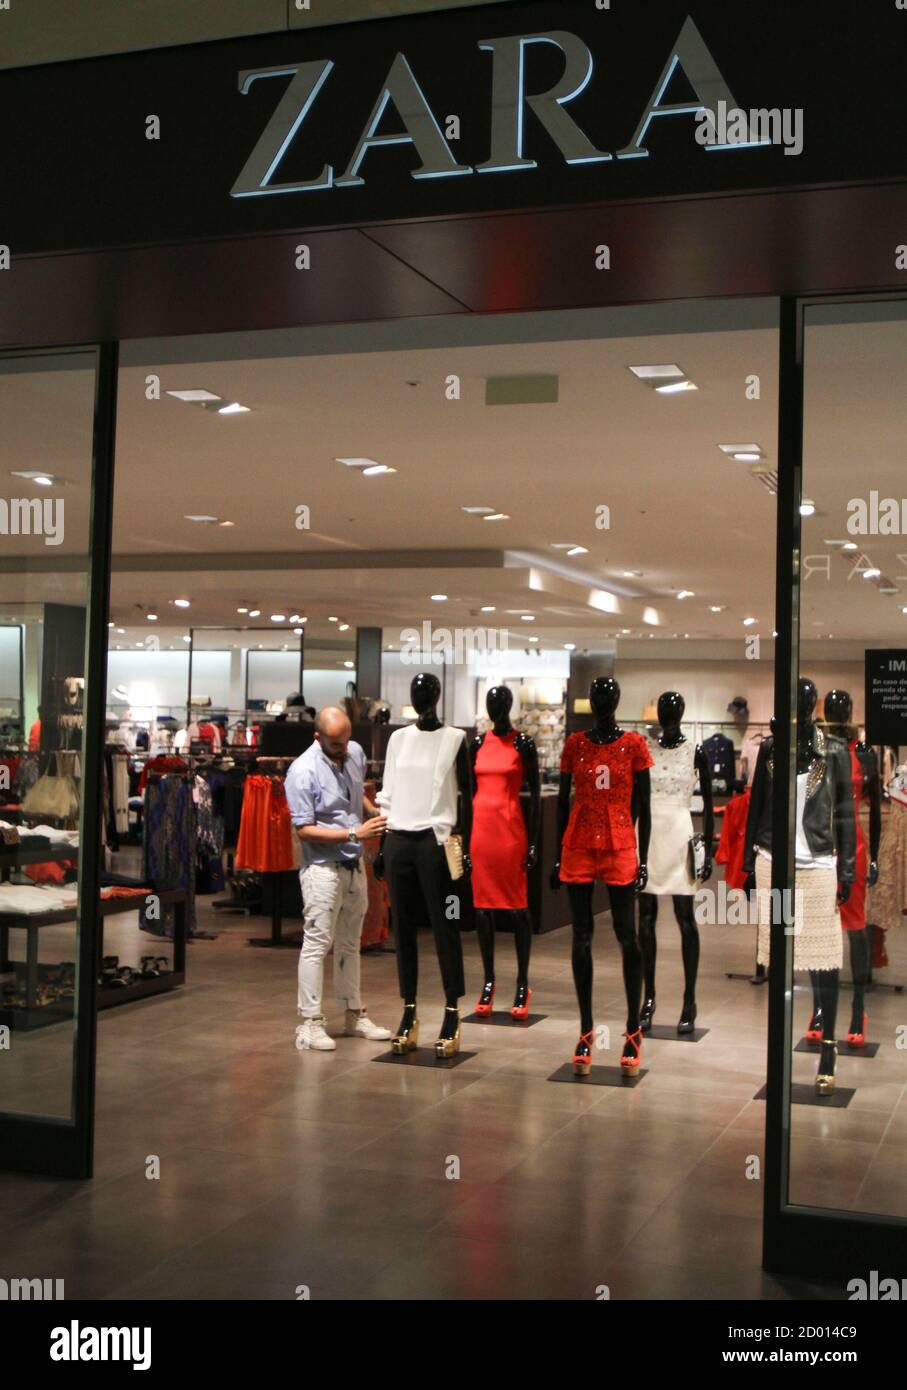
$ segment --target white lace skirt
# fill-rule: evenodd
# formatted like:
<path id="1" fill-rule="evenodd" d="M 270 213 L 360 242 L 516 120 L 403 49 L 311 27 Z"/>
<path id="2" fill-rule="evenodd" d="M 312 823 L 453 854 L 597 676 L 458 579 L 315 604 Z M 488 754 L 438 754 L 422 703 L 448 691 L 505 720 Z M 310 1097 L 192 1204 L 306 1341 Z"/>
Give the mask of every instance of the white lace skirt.
<path id="1" fill-rule="evenodd" d="M 840 970 L 843 964 L 842 926 L 837 901 L 837 875 L 835 869 L 814 868 L 796 871 L 793 903 L 784 907 L 785 928 L 794 931 L 794 970 Z M 757 963 L 768 966 L 771 917 L 771 861 L 760 854 L 756 856 L 756 881 L 759 916 L 757 954 Z M 792 929 L 786 926 L 792 917 Z"/>

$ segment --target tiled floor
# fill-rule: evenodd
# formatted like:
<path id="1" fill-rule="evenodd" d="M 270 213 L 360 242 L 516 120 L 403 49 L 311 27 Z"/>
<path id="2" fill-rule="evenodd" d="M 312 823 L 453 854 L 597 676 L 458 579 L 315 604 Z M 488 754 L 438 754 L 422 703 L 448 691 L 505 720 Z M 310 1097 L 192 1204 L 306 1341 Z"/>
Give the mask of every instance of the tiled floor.
<path id="1" fill-rule="evenodd" d="M 477 1055 L 454 1069 L 373 1063 L 386 1046 L 341 1037 L 333 1055 L 295 1052 L 295 952 L 252 950 L 245 939 L 268 931 L 264 919 L 218 918 L 203 907 L 200 921 L 221 935 L 191 944 L 185 990 L 101 1014 L 95 1181 L 84 1184 L 0 1175 L 4 1265 L 23 1276 L 64 1278 L 68 1297 L 293 1299 L 304 1285 L 315 1299 L 596 1299 L 606 1287 L 614 1299 L 838 1297 L 838 1290 L 783 1283 L 760 1272 L 762 1105 L 752 1099 L 763 1080 L 765 991 L 725 976 L 752 966 L 751 932 L 704 927 L 698 1024 L 710 1031 L 701 1042 L 646 1041 L 646 1077 L 632 1090 L 553 1083 L 546 1078 L 569 1056 L 578 1031 L 566 929 L 535 940 L 532 1008 L 546 1017 L 528 1030 L 464 1024 L 463 1045 Z M 791 1168 L 802 1200 L 851 1203 L 907 1215 L 904 1150 L 907 1145 L 907 1051 L 898 1050 L 895 1027 L 907 1022 L 907 996 L 878 992 L 870 996 L 871 1032 L 884 1046 L 875 1061 L 841 1059 L 840 1083 L 860 1085 L 848 1110 L 796 1108 Z M 612 1048 L 595 1062 L 616 1065 L 623 1012 L 616 945 L 605 917 L 596 935 L 596 1019 L 612 1029 Z M 659 924 L 658 1022 L 675 1024 L 680 1004 L 679 936 L 665 902 Z M 366 998 L 374 1018 L 395 1027 L 400 1012 L 392 954 L 363 957 Z M 17 1050 L 18 1085 L 38 1087 L 54 1066 L 51 1038 L 36 1034 Z M 424 1041 L 431 1041 L 442 1014 L 431 939 L 421 938 L 424 984 L 420 1009 Z M 128 963 L 157 944 L 119 918 L 106 946 Z M 513 978 L 512 941 L 500 938 L 499 1002 L 506 1009 Z M 465 935 L 470 1008 L 481 979 L 475 937 Z M 808 1080 L 816 1060 L 796 1055 L 795 1076 Z M 160 1178 L 145 1177 L 151 1155 L 159 1160 Z M 805 1016 L 809 997 L 798 992 L 798 1013 Z"/>

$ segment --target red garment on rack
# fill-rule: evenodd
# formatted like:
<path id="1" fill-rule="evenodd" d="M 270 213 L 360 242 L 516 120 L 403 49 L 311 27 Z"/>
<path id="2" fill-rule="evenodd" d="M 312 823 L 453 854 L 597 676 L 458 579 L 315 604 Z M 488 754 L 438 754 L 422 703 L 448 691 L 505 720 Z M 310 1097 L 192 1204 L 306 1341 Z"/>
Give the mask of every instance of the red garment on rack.
<path id="1" fill-rule="evenodd" d="M 718 849 L 715 855 L 715 862 L 725 865 L 725 881 L 729 889 L 744 889 L 746 876 L 742 869 L 745 846 L 745 836 L 751 791 L 748 786 L 743 794 L 732 799 L 723 809 L 723 824 Z"/>
<path id="2" fill-rule="evenodd" d="M 159 755 L 146 761 L 141 773 L 137 787 L 137 794 L 144 793 L 148 777 L 151 773 L 161 775 L 174 772 L 188 771 L 190 766 L 180 757 L 168 755 Z"/>
<path id="3" fill-rule="evenodd" d="M 270 873 L 289 871 L 295 868 L 293 852 L 293 832 L 283 779 L 254 773 L 246 779 L 240 828 L 234 863 L 236 868 Z"/>

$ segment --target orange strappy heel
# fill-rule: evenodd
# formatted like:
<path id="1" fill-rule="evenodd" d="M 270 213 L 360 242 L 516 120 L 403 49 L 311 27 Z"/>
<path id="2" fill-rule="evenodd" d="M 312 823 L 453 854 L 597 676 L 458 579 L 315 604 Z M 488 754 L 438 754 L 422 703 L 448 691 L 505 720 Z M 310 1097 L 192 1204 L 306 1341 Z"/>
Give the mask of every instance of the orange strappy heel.
<path id="1" fill-rule="evenodd" d="M 621 1068 L 627 1071 L 633 1071 L 639 1068 L 641 1064 L 641 1054 L 642 1034 L 641 1029 L 637 1029 L 633 1034 L 624 1034 L 627 1041 L 635 1050 L 635 1055 L 622 1055 L 620 1061 Z"/>
<path id="2" fill-rule="evenodd" d="M 594 1028 L 581 1035 L 574 1052 L 572 1059 L 574 1074 L 584 1076 L 589 1074 L 592 1064 L 591 1051 Z"/>

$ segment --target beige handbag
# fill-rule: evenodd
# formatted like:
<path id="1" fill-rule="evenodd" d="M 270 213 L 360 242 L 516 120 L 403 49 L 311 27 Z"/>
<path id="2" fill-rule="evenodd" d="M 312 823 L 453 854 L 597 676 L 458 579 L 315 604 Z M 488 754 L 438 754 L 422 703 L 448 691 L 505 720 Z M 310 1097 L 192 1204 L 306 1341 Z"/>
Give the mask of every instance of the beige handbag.
<path id="1" fill-rule="evenodd" d="M 444 849 L 451 880 L 458 880 L 464 875 L 463 839 L 460 834 L 450 834 L 444 842 Z"/>
<path id="2" fill-rule="evenodd" d="M 73 777 L 64 771 L 61 757 L 58 752 L 54 756 L 55 775 L 45 772 L 23 798 L 22 808 L 25 812 L 68 822 L 76 822 L 79 816 L 80 800 L 77 786 Z"/>

